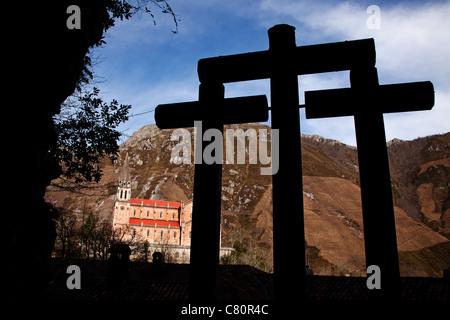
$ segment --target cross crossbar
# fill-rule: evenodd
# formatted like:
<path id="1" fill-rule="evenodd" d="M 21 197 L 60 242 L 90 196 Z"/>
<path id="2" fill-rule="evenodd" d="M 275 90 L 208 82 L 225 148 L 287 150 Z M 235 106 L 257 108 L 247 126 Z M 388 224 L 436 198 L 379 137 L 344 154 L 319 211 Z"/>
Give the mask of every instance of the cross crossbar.
<path id="1" fill-rule="evenodd" d="M 235 124 L 253 122 L 264 122 L 268 120 L 268 105 L 266 95 L 258 95 L 256 96 L 230 98 L 224 99 L 221 105 L 206 105 L 198 101 L 158 105 L 155 110 L 155 122 L 160 129 L 182 128 L 194 126 L 194 121 L 199 120 L 208 122 L 213 119 L 217 119 L 221 124 Z"/>
<path id="2" fill-rule="evenodd" d="M 290 62 L 290 71 L 298 75 L 349 70 L 362 67 L 371 67 L 375 66 L 376 57 L 374 39 L 357 40 L 315 45 L 294 47 L 292 55 L 293 59 Z M 198 61 L 198 73 L 200 82 L 216 81 L 222 83 L 226 83 L 270 78 L 272 74 L 271 66 L 274 56 L 269 50 L 250 53 L 240 54 L 202 59 Z"/>
<path id="3" fill-rule="evenodd" d="M 305 114 L 307 119 L 311 119 L 346 116 L 352 116 L 359 113 L 371 113 L 375 112 L 388 113 L 429 110 L 434 106 L 434 88 L 432 83 L 428 81 L 411 83 L 382 85 L 367 92 L 357 90 L 349 88 L 326 90 L 310 91 L 305 92 Z"/>
<path id="4" fill-rule="evenodd" d="M 219 257 L 220 237 L 220 215 L 222 180 L 222 162 L 207 165 L 201 162 L 195 164 L 193 199 L 192 226 L 189 284 L 189 299 L 194 300 L 207 300 L 214 299 L 216 294 L 217 269 Z M 199 101 L 159 105 L 155 111 L 155 122 L 160 129 L 188 127 L 194 127 L 194 121 L 202 121 L 202 125 L 197 130 L 197 142 L 207 130 L 214 129 L 223 134 L 223 124 L 229 124 L 260 121 L 268 121 L 268 108 L 267 99 L 265 95 L 224 99 L 224 85 L 218 82 L 200 83 L 199 94 Z M 201 143 L 196 143 L 196 156 L 203 154 L 205 146 Z"/>

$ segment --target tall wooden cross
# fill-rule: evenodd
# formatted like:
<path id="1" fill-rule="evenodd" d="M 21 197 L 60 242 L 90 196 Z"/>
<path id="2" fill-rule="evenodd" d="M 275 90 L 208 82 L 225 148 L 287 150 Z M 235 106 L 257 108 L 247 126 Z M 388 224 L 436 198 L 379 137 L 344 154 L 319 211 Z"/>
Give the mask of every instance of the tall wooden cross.
<path id="1" fill-rule="evenodd" d="M 301 150 L 299 112 L 298 75 L 348 70 L 358 67 L 373 67 L 375 63 L 375 48 L 373 39 L 369 39 L 327 44 L 297 47 L 295 41 L 295 28 L 288 25 L 278 25 L 269 29 L 269 51 L 264 51 L 203 59 L 198 62 L 198 74 L 201 83 L 215 82 L 226 83 L 269 78 L 271 91 L 271 113 L 272 129 L 278 129 L 279 139 L 278 172 L 273 175 L 273 225 L 274 287 L 275 300 L 292 306 L 305 294 L 305 245 Z"/>
<path id="2" fill-rule="evenodd" d="M 370 294 L 371 298 L 396 299 L 400 297 L 400 278 L 394 213 L 389 166 L 383 118 L 383 113 L 415 111 L 420 110 L 430 110 L 434 104 L 434 90 L 431 82 L 423 82 L 389 85 L 379 85 L 376 68 L 354 69 L 350 71 L 351 88 L 305 92 L 306 119 L 343 116 L 354 116 L 360 176 L 364 231 L 366 263 L 367 267 L 371 265 L 379 266 L 381 273 L 381 290 L 371 290 Z"/>
<path id="3" fill-rule="evenodd" d="M 201 83 L 199 91 L 199 101 L 172 104 L 160 105 L 155 109 L 155 120 L 158 127 L 162 129 L 186 127 L 193 127 L 195 121 L 202 121 L 201 128 L 197 128 L 197 134 L 195 156 L 195 165 L 193 199 L 192 228 L 189 285 L 189 299 L 207 301 L 215 298 L 216 292 L 217 268 L 219 259 L 220 241 L 220 216 L 222 177 L 222 162 L 207 164 L 202 161 L 204 149 L 204 145 L 201 140 L 207 130 L 211 129 L 218 130 L 222 135 L 224 124 L 255 122 L 263 122 L 268 120 L 268 109 L 266 95 L 259 96 L 224 99 L 224 85 L 217 83 Z M 223 159 L 222 154 L 215 154 L 215 158 Z M 221 153 L 222 149 L 214 151 Z"/>

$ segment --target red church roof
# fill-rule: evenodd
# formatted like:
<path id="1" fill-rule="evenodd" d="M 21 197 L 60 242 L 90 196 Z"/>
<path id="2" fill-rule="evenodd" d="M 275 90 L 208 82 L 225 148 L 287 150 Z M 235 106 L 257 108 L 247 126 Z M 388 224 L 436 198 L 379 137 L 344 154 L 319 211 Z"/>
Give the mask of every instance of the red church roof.
<path id="1" fill-rule="evenodd" d="M 158 206 L 162 206 L 167 207 L 167 206 L 172 207 L 177 207 L 177 208 L 181 207 L 181 203 L 179 202 L 167 201 L 157 200 L 139 199 L 135 198 L 131 198 L 130 201 L 131 204 L 135 204 L 142 205 L 140 204 L 146 205 L 150 205 L 154 206 L 154 205 Z"/>
<path id="2" fill-rule="evenodd" d="M 151 219 L 130 218 L 129 218 L 129 223 L 131 224 L 138 225 L 142 225 L 140 224 L 147 226 L 157 226 L 168 227 L 170 224 L 170 227 L 179 228 L 179 224 L 178 221 L 155 220 Z"/>

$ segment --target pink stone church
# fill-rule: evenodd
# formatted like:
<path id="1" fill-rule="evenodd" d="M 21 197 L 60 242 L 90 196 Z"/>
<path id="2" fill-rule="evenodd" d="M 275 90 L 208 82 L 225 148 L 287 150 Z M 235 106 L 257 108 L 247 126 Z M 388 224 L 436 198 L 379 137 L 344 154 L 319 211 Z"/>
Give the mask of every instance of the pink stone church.
<path id="1" fill-rule="evenodd" d="M 128 241 L 131 239 L 141 242 L 147 241 L 149 244 L 150 254 L 156 251 L 164 253 L 165 261 L 173 263 L 189 263 L 191 238 L 192 218 L 192 200 L 185 202 L 180 202 L 131 198 L 131 180 L 129 172 L 128 156 L 124 163 L 120 174 L 116 200 L 114 205 L 113 226 L 119 235 L 123 235 L 123 240 Z M 233 248 L 221 248 L 220 252 L 220 256 L 230 253 Z"/>

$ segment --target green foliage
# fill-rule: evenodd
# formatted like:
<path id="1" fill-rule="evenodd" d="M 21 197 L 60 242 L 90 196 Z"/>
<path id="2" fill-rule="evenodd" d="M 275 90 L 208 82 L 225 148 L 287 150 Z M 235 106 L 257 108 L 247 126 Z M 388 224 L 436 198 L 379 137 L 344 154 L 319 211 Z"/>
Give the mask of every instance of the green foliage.
<path id="1" fill-rule="evenodd" d="M 80 97 L 74 102 L 70 102 L 64 106 L 65 110 L 55 117 L 55 126 L 57 137 L 57 148 L 50 151 L 62 166 L 63 176 L 69 180 L 73 179 L 76 184 L 93 181 L 98 182 L 101 177 L 101 171 L 98 165 L 98 160 L 106 155 L 112 160 L 117 159 L 118 146 L 117 141 L 121 134 L 116 129 L 119 124 L 128 120 L 128 113 L 131 105 L 121 105 L 115 100 L 107 104 L 99 96 L 99 90 L 94 87 L 92 91 L 85 91 L 83 96 L 83 89 L 95 78 L 92 70 L 93 64 L 91 53 L 88 53 L 83 59 L 82 71 L 76 85 L 76 90 Z M 108 14 L 103 20 L 103 35 L 92 47 L 98 47 L 105 44 L 105 35 L 108 29 L 114 26 L 117 19 L 124 20 L 131 19 L 134 15 L 144 13 L 149 14 L 156 25 L 155 18 L 149 6 L 154 6 L 161 12 L 172 16 L 177 30 L 178 28 L 178 21 L 172 9 L 166 0 L 107 0 L 104 5 Z"/>
<path id="2" fill-rule="evenodd" d="M 221 264 L 230 265 L 237 265 L 242 264 L 251 266 L 267 272 L 272 272 L 272 266 L 270 266 L 267 260 L 266 253 L 266 248 L 262 249 L 259 245 L 250 244 L 246 246 L 240 242 L 236 242 L 233 246 L 234 250 L 229 254 L 221 257 L 220 262 Z"/>
<path id="3" fill-rule="evenodd" d="M 123 105 L 114 100 L 108 104 L 104 102 L 99 96 L 99 90 L 95 87 L 92 92 L 86 92 L 84 95 L 79 97 L 77 102 L 73 102 L 66 106 L 66 110 L 55 118 L 55 126 L 57 137 L 57 148 L 53 152 L 58 161 L 63 164 L 62 170 L 63 176 L 69 179 L 74 179 L 76 183 L 93 181 L 98 182 L 101 177 L 101 170 L 97 164 L 102 157 L 107 156 L 112 160 L 117 159 L 118 145 L 117 141 L 121 134 L 116 129 L 119 124 L 128 120 L 128 112 L 132 105 Z"/>
<path id="4" fill-rule="evenodd" d="M 80 259 L 88 258 L 104 260 L 108 258 L 108 249 L 115 244 L 121 242 L 121 237 L 113 230 L 110 221 L 100 220 L 97 215 L 92 212 L 86 213 L 86 217 L 83 216 L 83 221 L 79 221 L 74 213 L 64 209 L 54 209 L 59 212 L 54 218 L 57 235 L 54 250 L 55 256 L 61 258 L 71 258 Z"/>
<path id="5" fill-rule="evenodd" d="M 89 52 L 83 59 L 82 71 L 76 85 L 76 90 L 80 97 L 74 102 L 70 102 L 64 106 L 65 110 L 54 118 L 58 143 L 56 149 L 51 151 L 54 156 L 62 165 L 63 177 L 74 180 L 76 184 L 93 181 L 98 182 L 101 177 L 101 171 L 97 164 L 99 159 L 107 155 L 112 160 L 116 160 L 118 149 L 117 141 L 121 134 L 116 129 L 119 124 L 128 120 L 128 113 L 131 105 L 121 105 L 115 100 L 107 104 L 99 96 L 99 90 L 94 87 L 92 91 L 87 91 L 83 94 L 83 88 L 89 84 L 94 78 L 92 57 Z M 149 6 L 154 6 L 163 13 L 171 15 L 178 30 L 178 23 L 175 14 L 166 0 L 129 0 L 125 1 L 115 0 L 107 0 L 105 6 L 108 13 L 103 22 L 103 35 L 92 47 L 98 47 L 106 43 L 104 39 L 108 29 L 114 26 L 117 19 L 127 20 L 138 14 L 145 13 L 150 15 L 155 23 L 155 18 Z"/>
<path id="6" fill-rule="evenodd" d="M 155 25 L 156 25 L 156 21 L 150 6 L 151 5 L 159 9 L 162 13 L 171 15 L 173 19 L 176 29 L 173 33 L 178 33 L 178 20 L 173 10 L 166 0 L 133 0 L 135 1 L 128 0 L 124 1 L 116 0 L 110 0 L 106 2 L 106 7 L 110 15 L 109 20 L 105 23 L 104 28 L 105 33 L 110 27 L 114 26 L 116 19 L 124 20 L 122 19 L 128 20 L 137 14 L 139 16 L 143 13 L 149 14 L 152 18 Z M 104 42 L 103 38 L 97 45 L 103 44 Z"/>

